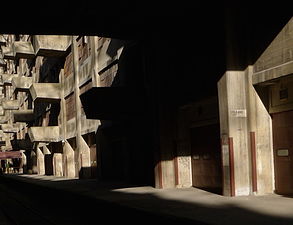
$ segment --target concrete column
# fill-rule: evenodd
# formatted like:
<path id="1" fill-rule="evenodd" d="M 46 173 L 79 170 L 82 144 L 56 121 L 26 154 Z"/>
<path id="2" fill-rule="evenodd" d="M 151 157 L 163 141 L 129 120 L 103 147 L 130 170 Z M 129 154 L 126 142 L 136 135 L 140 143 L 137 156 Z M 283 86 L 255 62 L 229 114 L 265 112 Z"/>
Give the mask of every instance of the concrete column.
<path id="1" fill-rule="evenodd" d="M 269 115 L 253 87 L 251 82 L 252 68 L 248 67 L 245 71 L 227 71 L 218 83 L 219 106 L 220 120 L 220 127 L 222 147 L 223 178 L 223 194 L 229 196 L 235 196 L 248 195 L 254 193 L 265 193 L 272 192 L 273 186 L 273 176 L 271 120 Z"/>
<path id="2" fill-rule="evenodd" d="M 39 147 L 38 146 L 36 150 L 37 162 L 37 167 L 38 175 L 45 175 L 45 168 L 44 155 L 42 151 L 41 151 Z"/>
<path id="3" fill-rule="evenodd" d="M 224 180 L 223 185 L 223 194 L 232 196 L 249 195 L 250 191 L 250 179 L 249 156 L 247 138 L 247 120 L 246 97 L 245 75 L 243 71 L 227 71 L 218 83 L 219 106 L 220 118 L 220 127 L 222 146 L 223 168 L 223 176 Z"/>
<path id="4" fill-rule="evenodd" d="M 56 176 L 63 176 L 63 172 L 62 157 L 62 153 L 54 153 L 53 158 L 53 175 Z"/>
<path id="5" fill-rule="evenodd" d="M 79 63 L 78 48 L 76 38 L 78 37 L 74 36 L 72 38 L 72 49 L 73 59 L 74 87 L 75 96 L 76 114 L 76 144 L 77 148 L 75 153 L 76 171 L 75 175 L 82 175 L 82 177 L 90 177 L 90 150 L 83 138 L 82 139 L 81 132 L 81 102 L 79 97 L 80 93 L 79 84 Z"/>
<path id="6" fill-rule="evenodd" d="M 25 154 L 24 155 L 25 150 L 21 150 L 22 154 L 22 156 L 20 164 L 20 168 L 19 172 L 21 173 L 25 173 L 23 174 L 27 173 L 27 158 Z"/>
<path id="7" fill-rule="evenodd" d="M 36 174 L 38 173 L 37 164 L 37 156 L 35 152 L 33 151 L 32 150 L 30 155 L 31 165 L 31 170 L 28 172 L 32 174 Z"/>
<path id="8" fill-rule="evenodd" d="M 74 178 L 76 176 L 75 173 L 75 166 L 74 155 L 74 151 L 71 146 L 68 142 L 69 141 L 65 141 L 63 144 L 63 158 L 64 172 L 64 176 L 70 178 Z"/>

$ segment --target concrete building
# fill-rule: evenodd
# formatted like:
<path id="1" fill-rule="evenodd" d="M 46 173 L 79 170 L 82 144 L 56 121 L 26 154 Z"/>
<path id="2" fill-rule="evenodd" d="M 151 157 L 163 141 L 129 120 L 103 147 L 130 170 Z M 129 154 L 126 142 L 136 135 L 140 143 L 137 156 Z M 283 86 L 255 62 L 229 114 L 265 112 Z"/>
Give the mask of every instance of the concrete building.
<path id="1" fill-rule="evenodd" d="M 2 63 L 2 118 L 3 142 L 2 151 L 16 149 L 24 151 L 22 162 L 27 173 L 33 173 L 80 178 L 97 177 L 101 179 L 119 180 L 138 185 L 152 185 L 158 188 L 183 187 L 192 186 L 231 196 L 272 193 L 293 194 L 293 165 L 291 159 L 291 125 L 292 98 L 291 94 L 293 49 L 293 19 L 291 19 L 275 38 L 263 53 L 253 64 L 242 70 L 229 70 L 210 79 L 201 77 L 201 88 L 191 102 L 186 93 L 195 88 L 194 83 L 198 79 L 190 79 L 186 74 L 195 73 L 195 67 L 184 64 L 186 59 L 183 51 L 170 48 L 177 38 L 167 40 L 152 36 L 143 41 L 130 41 L 90 36 L 12 35 L 2 35 L 0 40 L 3 58 Z M 205 70 L 207 74 L 218 70 L 211 66 Z M 212 47 L 219 51 L 216 42 L 211 42 Z M 204 47 L 198 51 L 207 51 Z"/>

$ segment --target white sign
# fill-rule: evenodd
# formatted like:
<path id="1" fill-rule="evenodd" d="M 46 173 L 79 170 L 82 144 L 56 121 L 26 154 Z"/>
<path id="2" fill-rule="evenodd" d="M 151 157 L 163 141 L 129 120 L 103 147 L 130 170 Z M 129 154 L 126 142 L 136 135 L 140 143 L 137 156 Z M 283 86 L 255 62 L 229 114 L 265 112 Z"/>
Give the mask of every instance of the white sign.
<path id="1" fill-rule="evenodd" d="M 234 117 L 246 117 L 247 116 L 246 111 L 246 109 L 238 109 L 234 110 L 231 110 L 231 116 Z"/>

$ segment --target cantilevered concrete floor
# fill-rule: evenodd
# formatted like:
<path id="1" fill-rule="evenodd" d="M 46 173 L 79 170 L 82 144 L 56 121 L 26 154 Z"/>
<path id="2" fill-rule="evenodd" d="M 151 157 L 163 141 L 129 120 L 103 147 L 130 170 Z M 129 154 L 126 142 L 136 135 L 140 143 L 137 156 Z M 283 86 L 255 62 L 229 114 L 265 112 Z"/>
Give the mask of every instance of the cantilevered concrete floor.
<path id="1" fill-rule="evenodd" d="M 293 224 L 293 197 L 288 197 L 271 194 L 263 196 L 235 197 L 225 197 L 194 188 L 174 189 L 157 189 L 150 187 L 130 187 L 122 183 L 115 183 L 99 182 L 93 179 L 85 180 L 71 179 L 49 176 L 27 175 L 4 175 L 4 178 L 11 179 L 15 179 L 15 183 L 22 182 L 39 185 L 44 187 L 76 193 L 120 205 L 138 209 L 152 213 L 188 219 L 188 221 L 193 220 L 197 224 L 200 222 L 217 225 L 224 224 L 230 225 L 235 224 L 243 225 L 252 224 L 278 225 L 283 224 Z"/>

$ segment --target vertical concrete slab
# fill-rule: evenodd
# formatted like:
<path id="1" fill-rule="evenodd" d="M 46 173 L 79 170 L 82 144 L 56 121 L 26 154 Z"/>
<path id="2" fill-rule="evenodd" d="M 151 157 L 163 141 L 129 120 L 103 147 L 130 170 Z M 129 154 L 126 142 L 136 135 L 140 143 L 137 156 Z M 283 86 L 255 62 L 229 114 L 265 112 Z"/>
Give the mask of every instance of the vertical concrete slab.
<path id="1" fill-rule="evenodd" d="M 247 103 L 248 127 L 249 132 L 254 132 L 255 134 L 256 167 L 255 170 L 256 174 L 256 187 L 255 194 L 261 194 L 272 193 L 274 189 L 274 171 L 272 139 L 272 121 L 270 116 L 263 103 L 254 88 L 252 84 L 253 72 L 253 67 L 251 66 L 246 69 L 245 74 L 247 85 L 248 100 Z M 249 140 L 251 144 L 252 140 Z"/>
<path id="2" fill-rule="evenodd" d="M 38 146 L 36 150 L 37 160 L 37 165 L 38 175 L 45 175 L 45 168 L 44 155 L 42 151 L 41 151 L 39 147 Z"/>
<path id="3" fill-rule="evenodd" d="M 80 166 L 81 164 L 80 171 L 80 177 L 83 178 L 90 178 L 91 176 L 91 171 L 90 154 L 90 149 L 86 142 L 85 141 L 82 136 L 76 138 L 80 138 L 80 146 L 78 146 L 79 150 L 77 151 L 81 154 L 79 155 L 80 161 Z"/>
<path id="4" fill-rule="evenodd" d="M 28 172 L 32 174 L 36 174 L 38 173 L 37 162 L 37 156 L 35 152 L 33 151 L 31 151 L 31 157 L 30 155 L 31 165 L 31 170 Z"/>
<path id="5" fill-rule="evenodd" d="M 224 179 L 223 186 L 223 195 L 233 195 L 238 196 L 245 195 L 249 195 L 250 191 L 250 177 L 249 156 L 247 138 L 247 120 L 246 97 L 246 89 L 244 71 L 227 71 L 218 83 L 219 106 L 221 138 L 222 142 L 223 175 Z"/>
<path id="6" fill-rule="evenodd" d="M 74 178 L 75 176 L 75 166 L 74 155 L 74 151 L 70 144 L 69 145 L 68 141 L 65 141 L 63 144 L 63 158 L 64 172 L 64 176 L 70 178 Z"/>
<path id="7" fill-rule="evenodd" d="M 53 175 L 56 176 L 63 176 L 63 170 L 62 157 L 62 153 L 54 153 L 53 158 Z"/>

